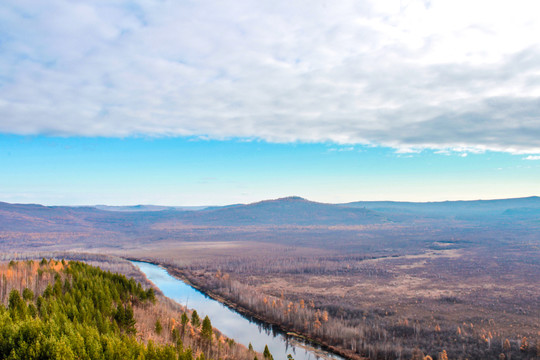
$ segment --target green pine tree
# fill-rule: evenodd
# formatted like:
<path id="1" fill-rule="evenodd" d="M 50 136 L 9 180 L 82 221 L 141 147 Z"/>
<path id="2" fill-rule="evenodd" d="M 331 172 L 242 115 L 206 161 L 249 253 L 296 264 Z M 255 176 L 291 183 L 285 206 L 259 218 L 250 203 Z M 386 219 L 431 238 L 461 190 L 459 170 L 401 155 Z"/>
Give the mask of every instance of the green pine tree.
<path id="1" fill-rule="evenodd" d="M 158 318 L 155 323 L 155 330 L 156 334 L 160 335 L 162 331 L 163 328 L 162 327 L 161 323 Z"/>
<path id="2" fill-rule="evenodd" d="M 273 356 L 271 354 L 267 345 L 266 344 L 264 350 L 263 355 L 265 360 L 273 360 Z"/>
<path id="3" fill-rule="evenodd" d="M 213 329 L 211 323 L 211 322 L 208 316 L 205 316 L 202 323 L 201 337 L 206 341 L 210 342 L 212 341 Z"/>
<path id="4" fill-rule="evenodd" d="M 191 317 L 191 323 L 194 327 L 198 327 L 200 324 L 200 318 L 196 310 L 194 310 Z"/>

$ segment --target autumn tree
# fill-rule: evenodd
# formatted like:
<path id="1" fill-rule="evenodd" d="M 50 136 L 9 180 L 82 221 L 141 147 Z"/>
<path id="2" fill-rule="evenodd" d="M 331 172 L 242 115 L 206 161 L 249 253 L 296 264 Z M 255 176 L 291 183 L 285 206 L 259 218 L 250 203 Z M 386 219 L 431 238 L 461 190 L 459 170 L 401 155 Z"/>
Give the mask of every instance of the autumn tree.
<path id="1" fill-rule="evenodd" d="M 506 338 L 503 344 L 503 350 L 506 351 L 510 351 L 511 349 L 511 345 L 509 340 L 507 339 Z"/>
<path id="2" fill-rule="evenodd" d="M 443 350 L 443 351 L 439 353 L 438 358 L 438 360 L 448 360 L 448 356 L 446 350 Z"/>
<path id="3" fill-rule="evenodd" d="M 529 347 L 529 343 L 527 338 L 525 337 L 523 337 L 521 341 L 520 350 L 525 352 L 526 351 L 527 351 Z"/>

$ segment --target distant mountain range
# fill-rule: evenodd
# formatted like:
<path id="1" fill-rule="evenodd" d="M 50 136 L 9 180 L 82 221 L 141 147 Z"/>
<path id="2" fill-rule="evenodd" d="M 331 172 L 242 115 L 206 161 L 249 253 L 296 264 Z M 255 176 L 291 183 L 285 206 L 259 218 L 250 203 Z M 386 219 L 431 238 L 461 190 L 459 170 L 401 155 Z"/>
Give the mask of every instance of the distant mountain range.
<path id="1" fill-rule="evenodd" d="M 208 208 L 207 206 L 170 206 L 148 205 L 142 205 L 120 206 L 99 205 L 95 205 L 91 207 L 101 210 L 108 211 L 135 212 L 158 211 L 162 211 L 166 210 L 171 211 L 177 210 L 182 211 L 187 211 L 191 210 L 193 211 L 200 210 Z"/>
<path id="2" fill-rule="evenodd" d="M 51 231 L 55 230 L 70 231 L 93 230 L 98 229 L 112 231 L 130 231 L 148 229 L 162 223 L 171 223 L 188 225 L 225 226 L 237 226 L 258 225 L 262 226 L 311 225 L 331 226 L 336 225 L 359 225 L 411 221 L 419 219 L 496 220 L 507 219 L 540 220 L 540 197 L 535 197 L 495 200 L 453 201 L 421 203 L 381 201 L 371 202 L 355 202 L 343 204 L 330 204 L 314 202 L 298 197 L 287 197 L 279 199 L 262 201 L 250 204 L 239 204 L 217 207 L 177 207 L 148 205 L 126 206 L 107 206 L 103 205 L 79 207 L 61 206 L 45 206 L 33 204 L 12 204 L 0 202 L 0 231 Z"/>
<path id="3" fill-rule="evenodd" d="M 489 216 L 497 217 L 504 216 L 540 216 L 540 197 L 534 196 L 530 197 L 508 199 L 486 200 L 460 201 L 426 202 L 421 203 L 409 202 L 378 201 L 356 202 L 342 204 L 343 206 L 369 209 L 381 213 L 405 216 L 421 216 L 431 218 L 446 218 L 450 217 L 460 219 L 470 219 L 483 218 Z"/>

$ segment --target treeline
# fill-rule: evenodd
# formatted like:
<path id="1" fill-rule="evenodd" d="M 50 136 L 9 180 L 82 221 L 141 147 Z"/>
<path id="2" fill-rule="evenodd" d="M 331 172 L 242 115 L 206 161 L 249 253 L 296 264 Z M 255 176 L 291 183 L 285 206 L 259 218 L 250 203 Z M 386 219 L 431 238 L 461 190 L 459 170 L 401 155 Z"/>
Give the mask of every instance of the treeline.
<path id="1" fill-rule="evenodd" d="M 175 312 L 168 304 L 159 302 L 152 288 L 144 289 L 139 282 L 116 273 L 105 271 L 81 262 L 48 260 L 38 262 L 31 260 L 0 265 L 0 359 L 164 359 L 168 360 L 239 359 L 253 360 L 258 354 L 234 343 L 212 328 L 210 318 L 199 319 L 197 313 Z"/>
<path id="2" fill-rule="evenodd" d="M 198 260 L 196 259 L 190 260 L 190 269 L 199 269 L 204 268 L 215 271 L 219 270 L 226 273 L 240 273 L 260 276 L 281 274 L 292 275 L 327 275 L 331 274 L 336 275 L 340 275 L 345 274 L 349 276 L 357 274 L 362 274 L 372 277 L 396 277 L 392 273 L 381 268 L 376 268 L 371 264 L 367 264 L 365 260 L 371 260 L 392 257 L 388 255 L 373 256 L 353 255 L 312 256 L 287 254 L 287 248 L 278 252 L 269 251 L 269 256 L 260 257 L 251 255 L 247 256 L 238 255 L 224 259 L 215 258 L 211 265 L 204 259 Z M 291 248 L 293 254 L 295 248 Z"/>
<path id="3" fill-rule="evenodd" d="M 254 287 L 232 279 L 229 274 L 221 271 L 211 272 L 181 270 L 170 264 L 169 270 L 185 276 L 195 285 L 220 296 L 259 316 L 270 323 L 278 324 L 286 330 L 298 333 L 337 349 L 341 354 L 350 358 L 394 359 L 533 359 L 540 354 L 540 342 L 536 339 L 528 339 L 522 336 L 512 339 L 507 339 L 497 332 L 495 324 L 486 324 L 486 328 L 477 329 L 467 323 L 457 327 L 447 324 L 431 326 L 403 318 L 396 322 L 389 320 L 387 312 L 380 313 L 328 304 L 322 306 L 309 299 L 287 299 L 283 296 L 273 296 L 260 292 Z M 486 330 L 487 326 L 493 330 Z"/>

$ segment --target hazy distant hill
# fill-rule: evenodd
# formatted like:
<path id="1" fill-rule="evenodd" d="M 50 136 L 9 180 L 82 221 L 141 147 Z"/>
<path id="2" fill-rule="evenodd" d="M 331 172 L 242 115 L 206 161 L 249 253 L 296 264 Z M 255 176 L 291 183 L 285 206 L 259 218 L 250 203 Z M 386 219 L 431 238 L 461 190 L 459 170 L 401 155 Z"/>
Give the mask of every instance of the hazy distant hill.
<path id="1" fill-rule="evenodd" d="M 92 227 L 92 223 L 85 220 L 86 216 L 81 216 L 83 213 L 89 215 L 100 211 L 90 207 L 81 207 L 77 208 L 73 207 L 57 206 L 44 206 L 36 204 L 12 204 L 0 202 L 0 230 L 5 231 L 20 231 L 24 229 L 26 231 L 47 231 L 59 229 L 73 231 L 78 231 Z"/>
<path id="2" fill-rule="evenodd" d="M 88 206 L 80 207 L 58 206 L 45 206 L 33 204 L 12 204 L 0 202 L 0 231 L 48 232 L 53 231 L 97 231 L 101 230 L 114 231 L 128 231 L 137 230 L 152 223 L 158 222 L 165 218 L 171 213 L 181 213 L 181 211 L 107 211 Z"/>
<path id="3" fill-rule="evenodd" d="M 203 206 L 171 206 L 149 205 L 143 205 L 121 206 L 97 205 L 94 206 L 94 208 L 101 210 L 109 211 L 128 212 L 135 212 L 158 211 L 162 211 L 166 210 L 171 211 L 175 210 L 184 211 L 192 211 L 203 210 L 209 207 Z"/>
<path id="4" fill-rule="evenodd" d="M 427 202 L 423 203 L 407 202 L 377 201 L 365 201 L 342 204 L 349 207 L 364 208 L 386 214 L 390 216 L 418 216 L 434 218 L 449 217 L 460 219 L 473 219 L 491 217 L 526 216 L 540 216 L 540 197 L 535 196 L 531 197 L 507 199 L 489 200 L 461 201 Z"/>
<path id="5" fill-rule="evenodd" d="M 191 223 L 200 224 L 226 225 L 323 225 L 379 223 L 385 220 L 384 216 L 373 211 L 361 208 L 345 207 L 337 205 L 314 202 L 298 197 L 288 197 L 279 199 L 263 201 L 246 205 L 238 205 L 194 212 L 189 214 L 185 213 L 183 219 Z"/>
<path id="6" fill-rule="evenodd" d="M 99 206 L 93 207 L 44 206 L 33 204 L 12 204 L 0 202 L 0 231 L 22 231 L 26 232 L 51 231 L 99 231 L 103 230 L 126 234 L 145 233 L 162 223 L 171 223 L 187 225 L 232 226 L 263 225 L 281 226 L 292 225 L 319 225 L 323 226 L 376 224 L 390 221 L 409 222 L 418 219 L 446 219 L 494 221 L 505 220 L 540 220 L 540 197 L 497 200 L 432 202 L 428 203 L 396 202 L 357 202 L 345 204 L 328 204 L 309 201 L 298 197 L 288 197 L 279 199 L 262 201 L 257 203 L 205 208 L 156 206 L 146 205 L 118 207 Z"/>
<path id="7" fill-rule="evenodd" d="M 251 204 L 216 207 L 195 211 L 188 211 L 183 208 L 151 206 L 117 207 L 74 207 L 33 205 L 0 203 L 0 231 L 82 231 L 103 229 L 109 231 L 131 232 L 148 230 L 155 224 L 173 221 L 177 223 L 189 225 L 235 226 L 258 225 L 324 225 L 376 223 L 386 220 L 383 216 L 371 210 L 312 202 L 298 197 L 291 197 L 282 199 L 263 201 Z"/>

